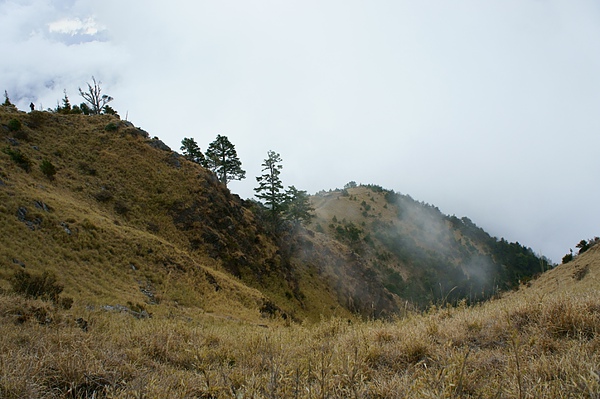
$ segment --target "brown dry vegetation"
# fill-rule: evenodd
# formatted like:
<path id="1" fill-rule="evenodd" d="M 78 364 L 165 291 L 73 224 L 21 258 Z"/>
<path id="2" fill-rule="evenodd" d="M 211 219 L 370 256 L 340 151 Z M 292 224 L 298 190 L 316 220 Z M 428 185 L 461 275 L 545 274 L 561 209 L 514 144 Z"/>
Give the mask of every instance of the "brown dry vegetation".
<path id="1" fill-rule="evenodd" d="M 600 269 L 600 248 L 596 247 L 569 265 L 560 266 L 554 271 L 573 281 L 572 273 L 583 265 L 590 265 L 588 274 L 567 289 L 562 288 L 546 291 L 543 287 L 555 278 L 550 272 L 533 285 L 497 300 L 473 307 L 433 308 L 423 314 L 413 314 L 395 321 L 354 322 L 347 319 L 333 318 L 314 324 L 284 324 L 267 320 L 264 325 L 204 316 L 189 318 L 166 315 L 145 319 L 137 319 L 128 314 L 102 310 L 60 311 L 43 302 L 28 300 L 9 295 L 0 296 L 0 396 L 4 398 L 38 397 L 109 398 L 195 398 L 393 398 L 410 397 L 535 398 L 598 398 L 600 393 L 600 297 L 593 280 Z M 76 321 L 79 316 L 89 323 L 85 332 Z"/>
<path id="2" fill-rule="evenodd" d="M 127 304 L 154 305 L 155 299 L 163 304 L 184 307 L 186 312 L 223 314 L 247 320 L 260 320 L 263 306 L 269 303 L 298 320 L 319 320 L 320 315 L 353 317 L 345 305 L 346 291 L 340 292 L 326 279 L 323 259 L 310 263 L 291 260 L 284 257 L 274 241 L 255 218 L 248 203 L 233 195 L 206 170 L 173 152 L 159 149 L 159 142 L 131 124 L 109 115 L 88 116 L 55 114 L 47 112 L 24 113 L 10 107 L 0 107 L 0 149 L 18 150 L 31 161 L 30 172 L 25 171 L 3 150 L 0 155 L 0 288 L 8 289 L 9 277 L 22 267 L 31 272 L 50 271 L 56 273 L 65 288 L 64 295 L 74 299 L 74 306 Z M 51 180 L 41 172 L 40 165 L 44 159 L 50 161 L 58 170 Z M 22 129 L 13 133 L 6 127 L 11 118 L 20 120 Z M 346 250 L 344 254 L 328 251 L 335 262 L 344 262 Z M 156 295 L 151 301 L 143 292 L 149 290 Z M 151 312 L 161 312 L 163 308 L 154 306 Z M 27 209 L 24 217 L 19 216 L 20 209 Z"/>
<path id="3" fill-rule="evenodd" d="M 110 116 L 84 116 L 43 113 L 24 114 L 8 108 L 0 111 L 0 147 L 18 148 L 33 162 L 29 173 L 0 153 L 0 398 L 399 398 L 403 397 L 546 398 L 600 398 L 600 302 L 598 278 L 600 271 L 600 246 L 593 247 L 570 263 L 554 269 L 517 291 L 478 306 L 433 307 L 423 314 L 406 310 L 402 317 L 386 321 L 360 321 L 341 305 L 347 287 L 359 287 L 364 278 L 358 269 L 339 268 L 336 262 L 359 263 L 347 247 L 320 234 L 308 234 L 299 243 L 312 249 L 289 263 L 295 274 L 294 286 L 276 273 L 282 256 L 253 220 L 253 215 L 201 168 L 158 149 L 137 129 Z M 60 296 L 74 299 L 71 309 L 13 294 L 9 280 L 18 269 L 31 273 L 54 272 L 65 289 Z M 44 176 L 38 165 L 46 158 L 58 168 L 53 180 Z M 22 120 L 22 131 L 9 134 L 3 127 L 12 117 Z M 376 212 L 387 213 L 383 202 L 372 201 L 363 190 Z M 296 317 L 282 319 L 278 305 Z M 116 132 L 103 130 L 109 122 L 118 125 Z M 28 209 L 22 221 L 17 216 L 21 207 Z M 17 136 L 18 146 L 8 141 Z"/>

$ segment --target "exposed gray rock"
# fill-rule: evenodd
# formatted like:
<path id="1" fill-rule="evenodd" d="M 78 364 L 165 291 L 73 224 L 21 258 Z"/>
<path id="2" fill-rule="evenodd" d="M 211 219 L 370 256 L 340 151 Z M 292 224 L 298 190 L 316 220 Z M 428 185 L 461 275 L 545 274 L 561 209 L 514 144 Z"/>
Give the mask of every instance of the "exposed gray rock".
<path id="1" fill-rule="evenodd" d="M 142 312 L 138 312 L 130 310 L 129 314 L 130 313 L 133 316 L 138 319 L 144 319 L 149 318 L 152 316 L 145 310 L 140 311 Z"/>
<path id="2" fill-rule="evenodd" d="M 73 234 L 72 233 L 71 229 L 70 229 L 68 224 L 65 222 L 61 222 L 60 226 L 63 227 L 64 231 L 69 235 Z"/>
<path id="3" fill-rule="evenodd" d="M 41 219 L 37 218 L 32 221 L 26 221 L 25 223 L 30 230 L 35 231 L 41 224 Z"/>
<path id="4" fill-rule="evenodd" d="M 17 211 L 17 216 L 18 220 L 24 222 L 26 221 L 27 209 L 24 207 L 19 207 Z"/>
<path id="5" fill-rule="evenodd" d="M 116 312 L 129 311 L 129 308 L 125 307 L 127 306 L 123 306 L 118 304 L 116 305 L 104 305 L 102 308 L 107 311 L 112 312 Z"/>
<path id="6" fill-rule="evenodd" d="M 168 163 L 178 169 L 180 169 L 182 166 L 180 160 L 181 156 L 177 153 L 176 152 L 172 152 L 170 157 Z"/>
<path id="7" fill-rule="evenodd" d="M 152 304 L 158 304 L 158 299 L 156 298 L 155 291 L 154 287 L 148 283 L 144 286 L 140 286 L 140 290 L 148 299 L 147 303 Z"/>
<path id="8" fill-rule="evenodd" d="M 113 306 L 111 305 L 103 305 L 102 309 L 109 312 L 123 312 L 131 314 L 134 317 L 140 319 L 144 319 L 149 318 L 152 316 L 145 310 L 137 311 L 131 310 L 131 309 L 127 307 L 122 305 L 117 304 Z"/>
<path id="9" fill-rule="evenodd" d="M 149 140 L 149 145 L 155 148 L 165 151 L 171 151 L 171 148 L 164 143 L 164 142 L 157 138 L 155 138 L 150 141 Z"/>
<path id="10" fill-rule="evenodd" d="M 150 136 L 148 132 L 138 127 L 137 130 L 138 135 L 139 135 L 145 138 L 149 138 Z"/>
<path id="11" fill-rule="evenodd" d="M 48 205 L 41 201 L 36 200 L 35 203 L 35 207 L 43 210 L 46 212 L 50 212 L 50 207 L 49 209 Z"/>
<path id="12" fill-rule="evenodd" d="M 40 218 L 35 218 L 31 220 L 27 219 L 27 215 L 28 211 L 25 207 L 19 207 L 17 211 L 17 215 L 16 215 L 19 221 L 24 222 L 31 231 L 35 230 L 41 225 L 42 221 Z"/>

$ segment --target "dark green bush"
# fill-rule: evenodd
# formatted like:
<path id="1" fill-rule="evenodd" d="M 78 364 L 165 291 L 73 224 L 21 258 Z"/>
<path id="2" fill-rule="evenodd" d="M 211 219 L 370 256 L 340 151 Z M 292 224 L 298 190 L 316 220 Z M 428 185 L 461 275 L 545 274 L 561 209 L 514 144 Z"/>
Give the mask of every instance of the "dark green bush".
<path id="1" fill-rule="evenodd" d="M 106 131 L 113 132 L 118 130 L 118 125 L 113 122 L 111 122 L 107 124 L 104 129 Z"/>
<path id="2" fill-rule="evenodd" d="M 392 190 L 386 190 L 384 196 L 387 203 L 394 204 L 398 202 L 398 200 L 399 196 Z"/>
<path id="3" fill-rule="evenodd" d="M 589 243 L 585 240 L 581 240 L 576 246 L 576 248 L 579 248 L 578 254 L 581 254 L 587 251 L 590 247 Z"/>
<path id="4" fill-rule="evenodd" d="M 105 105 L 103 109 L 103 114 L 110 115 L 114 115 L 118 116 L 118 114 L 116 110 L 115 110 L 111 107 L 107 105 Z"/>
<path id="5" fill-rule="evenodd" d="M 86 104 L 85 103 L 81 103 L 78 108 L 79 108 L 80 113 L 82 113 L 85 115 L 90 115 L 92 112 L 91 108 Z"/>
<path id="6" fill-rule="evenodd" d="M 371 210 L 371 206 L 364 201 L 362 201 L 361 206 L 363 207 L 364 211 L 368 211 L 367 212 Z"/>
<path id="7" fill-rule="evenodd" d="M 7 125 L 9 130 L 9 131 L 14 132 L 20 130 L 22 127 L 22 125 L 20 121 L 16 119 L 10 119 Z"/>
<path id="8" fill-rule="evenodd" d="M 562 259 L 562 264 L 565 264 L 573 260 L 574 257 L 572 252 L 570 253 L 565 255 Z"/>
<path id="9" fill-rule="evenodd" d="M 56 174 L 56 168 L 49 160 L 45 159 L 43 159 L 42 164 L 41 162 L 40 168 L 43 174 L 47 176 L 50 180 L 54 179 L 54 175 Z"/>
<path id="10" fill-rule="evenodd" d="M 60 293 L 63 291 L 63 286 L 58 283 L 55 275 L 51 272 L 45 271 L 40 275 L 32 275 L 23 270 L 18 270 L 10 280 L 13 291 L 28 298 L 47 300 L 58 303 Z"/>
<path id="11" fill-rule="evenodd" d="M 367 184 L 366 187 L 372 191 L 376 193 L 380 193 L 386 191 L 382 186 L 371 184 Z"/>
<path id="12" fill-rule="evenodd" d="M 363 231 L 352 223 L 351 222 L 344 225 L 345 226 L 338 225 L 335 230 L 336 234 L 336 238 L 340 240 L 345 240 L 351 243 L 355 243 L 358 242 Z"/>
<path id="13" fill-rule="evenodd" d="M 2 150 L 5 153 L 10 156 L 11 160 L 16 163 L 16 164 L 27 172 L 31 171 L 31 161 L 18 149 L 14 150 L 8 146 Z"/>

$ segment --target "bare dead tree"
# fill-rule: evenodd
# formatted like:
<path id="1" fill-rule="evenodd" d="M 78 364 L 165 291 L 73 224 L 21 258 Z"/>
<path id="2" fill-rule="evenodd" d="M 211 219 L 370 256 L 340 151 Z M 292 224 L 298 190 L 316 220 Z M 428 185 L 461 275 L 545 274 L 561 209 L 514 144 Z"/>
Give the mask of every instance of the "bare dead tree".
<path id="1" fill-rule="evenodd" d="M 95 80 L 94 76 L 92 76 L 93 85 L 87 82 L 88 90 L 84 91 L 79 87 L 79 92 L 86 102 L 88 102 L 91 106 L 91 114 L 100 114 L 108 103 L 114 98 L 105 94 L 101 94 L 101 82 Z"/>

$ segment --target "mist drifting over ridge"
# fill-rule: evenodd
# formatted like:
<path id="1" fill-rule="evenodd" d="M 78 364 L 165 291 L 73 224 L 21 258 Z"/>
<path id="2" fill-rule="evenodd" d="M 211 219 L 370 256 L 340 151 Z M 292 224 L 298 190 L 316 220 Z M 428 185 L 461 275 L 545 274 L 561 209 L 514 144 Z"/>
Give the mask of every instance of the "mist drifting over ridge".
<path id="1" fill-rule="evenodd" d="M 410 196 L 402 195 L 375 185 L 349 187 L 342 190 L 317 193 L 313 198 L 316 216 L 310 227 L 316 231 L 327 234 L 346 244 L 356 256 L 364 262 L 368 280 L 380 281 L 387 290 L 403 299 L 422 304 L 457 300 L 463 298 L 474 301 L 488 298 L 501 290 L 513 288 L 521 280 L 525 281 L 551 267 L 546 259 L 537 257 L 532 250 L 519 244 L 496 239 L 475 225 L 470 219 L 444 215 L 434 206 L 413 200 Z"/>

